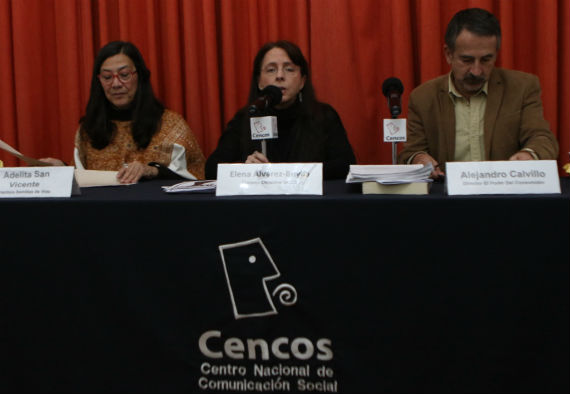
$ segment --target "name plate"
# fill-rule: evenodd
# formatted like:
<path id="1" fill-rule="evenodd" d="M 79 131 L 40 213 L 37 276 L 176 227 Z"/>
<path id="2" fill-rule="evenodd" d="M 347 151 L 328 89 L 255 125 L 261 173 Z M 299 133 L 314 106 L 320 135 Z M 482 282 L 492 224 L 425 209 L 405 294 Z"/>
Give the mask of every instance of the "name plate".
<path id="1" fill-rule="evenodd" d="M 560 193 L 560 181 L 555 160 L 531 160 L 527 161 L 497 161 L 475 162 L 446 162 L 446 188 L 449 195 L 496 194 L 547 194 Z"/>
<path id="2" fill-rule="evenodd" d="M 218 164 L 216 196 L 247 195 L 322 195 L 322 163 L 270 163 L 266 164 Z"/>
<path id="3" fill-rule="evenodd" d="M 72 188 L 74 176 L 74 167 L 69 166 L 67 167 L 24 167 L 0 168 L 0 198 L 34 198 L 57 197 L 70 197 L 72 192 Z"/>

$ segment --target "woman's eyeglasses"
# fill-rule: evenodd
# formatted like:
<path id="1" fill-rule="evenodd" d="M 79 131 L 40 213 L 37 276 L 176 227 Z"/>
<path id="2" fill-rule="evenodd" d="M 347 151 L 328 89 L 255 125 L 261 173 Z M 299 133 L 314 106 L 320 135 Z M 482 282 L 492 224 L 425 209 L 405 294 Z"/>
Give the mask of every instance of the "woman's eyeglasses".
<path id="1" fill-rule="evenodd" d="M 111 85 L 116 77 L 121 83 L 125 83 L 129 82 L 137 71 L 131 71 L 123 70 L 117 73 L 108 72 L 100 73 L 98 77 L 100 81 L 103 85 Z"/>

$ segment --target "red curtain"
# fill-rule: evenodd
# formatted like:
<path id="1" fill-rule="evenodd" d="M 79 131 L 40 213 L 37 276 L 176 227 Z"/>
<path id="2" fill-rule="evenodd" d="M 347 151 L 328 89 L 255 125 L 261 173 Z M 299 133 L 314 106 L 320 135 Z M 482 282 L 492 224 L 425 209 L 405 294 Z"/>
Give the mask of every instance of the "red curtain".
<path id="1" fill-rule="evenodd" d="M 281 0 L 0 0 L 0 138 L 27 155 L 37 157 L 54 156 L 71 162 L 74 135 L 88 98 L 93 59 L 100 47 L 111 40 L 129 40 L 139 47 L 151 71 L 154 90 L 168 107 L 185 116 L 206 155 L 212 152 L 225 125 L 239 108 L 246 104 L 253 57 L 263 43 L 270 40 L 285 39 L 297 42 L 309 61 L 318 98 L 334 106 L 342 118 L 359 163 L 391 163 L 391 145 L 381 142 L 381 119 L 389 116 L 385 97 L 381 93 L 382 82 L 391 75 L 400 78 L 405 86 L 403 99 L 405 107 L 410 91 L 417 85 L 449 70 L 442 52 L 444 30 L 455 11 L 468 7 L 487 8 L 499 18 L 504 34 L 497 65 L 537 74 L 541 80 L 545 116 L 560 144 L 560 164 L 568 163 L 570 150 L 569 79 L 570 6 L 566 0 Z M 1 150 L 0 157 L 9 167 L 21 164 Z"/>

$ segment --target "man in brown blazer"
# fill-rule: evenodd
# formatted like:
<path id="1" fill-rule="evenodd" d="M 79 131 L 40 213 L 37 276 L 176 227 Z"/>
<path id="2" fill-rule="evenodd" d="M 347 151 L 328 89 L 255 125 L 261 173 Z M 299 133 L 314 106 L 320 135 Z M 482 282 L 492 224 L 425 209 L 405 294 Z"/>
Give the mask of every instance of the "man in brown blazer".
<path id="1" fill-rule="evenodd" d="M 427 82 L 414 89 L 409 97 L 408 118 L 408 140 L 399 156 L 399 163 L 425 164 L 432 163 L 434 170 L 432 177 L 437 178 L 444 175 L 441 165 L 448 161 L 511 160 L 556 159 L 558 154 L 558 144 L 543 115 L 540 84 L 536 76 L 518 71 L 508 70 L 494 67 L 501 38 L 501 33 L 498 20 L 486 10 L 473 8 L 460 11 L 453 17 L 447 28 L 444 49 L 446 59 L 451 68 L 450 73 Z"/>

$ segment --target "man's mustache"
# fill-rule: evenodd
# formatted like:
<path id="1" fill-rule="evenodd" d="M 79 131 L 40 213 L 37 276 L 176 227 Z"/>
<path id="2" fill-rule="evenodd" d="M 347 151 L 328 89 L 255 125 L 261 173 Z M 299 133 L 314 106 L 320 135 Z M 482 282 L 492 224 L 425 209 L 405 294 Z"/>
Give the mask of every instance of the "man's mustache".
<path id="1" fill-rule="evenodd" d="M 483 77 L 479 77 L 472 74 L 468 74 L 464 79 L 465 82 L 470 83 L 481 83 L 485 81 L 485 78 Z"/>

